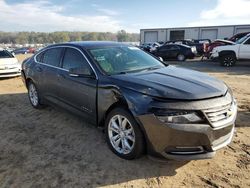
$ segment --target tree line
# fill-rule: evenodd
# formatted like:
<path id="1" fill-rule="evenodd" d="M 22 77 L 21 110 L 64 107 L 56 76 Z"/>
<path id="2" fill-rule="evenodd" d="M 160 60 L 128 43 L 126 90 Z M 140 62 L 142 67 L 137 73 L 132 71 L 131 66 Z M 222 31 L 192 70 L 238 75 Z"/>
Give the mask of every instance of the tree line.
<path id="1" fill-rule="evenodd" d="M 0 43 L 4 43 L 25 44 L 33 44 L 37 43 L 38 44 L 55 43 L 73 41 L 109 41 L 130 42 L 135 42 L 139 41 L 139 34 L 137 33 L 128 33 L 124 30 L 121 30 L 116 33 L 106 32 L 70 32 L 64 31 L 47 33 L 45 32 L 0 32 Z"/>

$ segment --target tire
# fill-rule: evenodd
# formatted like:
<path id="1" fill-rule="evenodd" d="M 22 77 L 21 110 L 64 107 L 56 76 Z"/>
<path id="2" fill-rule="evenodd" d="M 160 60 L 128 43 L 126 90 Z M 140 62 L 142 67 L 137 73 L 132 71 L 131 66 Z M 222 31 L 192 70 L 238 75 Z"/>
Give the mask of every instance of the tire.
<path id="1" fill-rule="evenodd" d="M 236 58 L 234 54 L 226 54 L 228 55 L 224 55 L 219 58 L 221 66 L 230 67 L 235 65 L 236 63 Z"/>
<path id="2" fill-rule="evenodd" d="M 180 61 L 185 61 L 186 57 L 184 56 L 186 55 L 180 54 L 177 55 L 177 60 Z"/>
<path id="3" fill-rule="evenodd" d="M 40 99 L 37 88 L 33 82 L 31 81 L 29 81 L 28 86 L 28 94 L 29 100 L 31 104 L 34 108 L 39 109 L 43 107 L 45 106 L 42 103 L 41 105 Z"/>
<path id="4" fill-rule="evenodd" d="M 126 110 L 122 108 L 114 108 L 108 115 L 105 121 L 105 134 L 108 145 L 112 152 L 114 153 L 121 158 L 128 160 L 137 159 L 135 158 L 140 158 L 144 152 L 144 138 L 142 132 L 139 127 L 139 126 L 132 115 Z"/>

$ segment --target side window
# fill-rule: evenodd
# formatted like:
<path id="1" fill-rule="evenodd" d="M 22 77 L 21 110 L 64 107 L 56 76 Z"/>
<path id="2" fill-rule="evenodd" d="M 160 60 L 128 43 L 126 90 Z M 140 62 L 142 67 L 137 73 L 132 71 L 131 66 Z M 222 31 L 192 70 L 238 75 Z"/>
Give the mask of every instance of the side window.
<path id="1" fill-rule="evenodd" d="M 178 46 L 174 45 L 172 45 L 170 49 L 173 50 L 178 50 L 180 48 Z"/>
<path id="2" fill-rule="evenodd" d="M 169 45 L 165 46 L 160 47 L 159 51 L 164 51 L 169 50 Z"/>
<path id="3" fill-rule="evenodd" d="M 42 63 L 43 62 L 43 58 L 44 52 L 41 53 L 36 56 L 36 61 Z"/>
<path id="4" fill-rule="evenodd" d="M 250 38 L 243 44 L 250 45 Z"/>
<path id="5" fill-rule="evenodd" d="M 44 52 L 42 61 L 43 63 L 57 67 L 59 67 L 60 62 L 63 49 L 64 48 L 51 48 L 53 49 L 49 49 Z"/>
<path id="6" fill-rule="evenodd" d="M 78 68 L 84 70 L 89 73 L 91 73 L 92 72 L 90 67 L 86 59 L 85 58 L 78 50 L 70 48 L 67 48 L 65 52 L 63 63 L 63 68 L 67 70 L 69 70 L 71 68 Z"/>

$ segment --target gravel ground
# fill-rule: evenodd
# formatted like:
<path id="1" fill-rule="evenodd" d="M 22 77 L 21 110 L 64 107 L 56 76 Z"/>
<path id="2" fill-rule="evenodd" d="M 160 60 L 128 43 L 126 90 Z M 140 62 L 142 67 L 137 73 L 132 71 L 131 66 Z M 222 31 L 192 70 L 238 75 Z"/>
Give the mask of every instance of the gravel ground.
<path id="1" fill-rule="evenodd" d="M 140 159 L 132 161 L 123 160 L 115 156 L 108 148 L 105 142 L 103 133 L 98 129 L 93 126 L 86 123 L 81 119 L 62 110 L 50 107 L 40 110 L 36 110 L 32 108 L 28 101 L 26 88 L 24 87 L 20 77 L 0 80 L 0 187 L 96 187 L 216 187 L 250 187 L 250 68 L 250 64 L 244 63 L 232 68 L 226 69 L 213 62 L 188 61 L 183 63 L 169 62 L 180 66 L 200 70 L 225 81 L 233 90 L 239 105 L 239 113 L 236 124 L 236 133 L 232 143 L 227 147 L 217 152 L 215 158 L 208 160 L 192 161 L 188 162 L 162 161 L 153 160 L 149 157 L 145 156 Z M 20 56 L 17 58 L 22 59 L 27 56 Z"/>

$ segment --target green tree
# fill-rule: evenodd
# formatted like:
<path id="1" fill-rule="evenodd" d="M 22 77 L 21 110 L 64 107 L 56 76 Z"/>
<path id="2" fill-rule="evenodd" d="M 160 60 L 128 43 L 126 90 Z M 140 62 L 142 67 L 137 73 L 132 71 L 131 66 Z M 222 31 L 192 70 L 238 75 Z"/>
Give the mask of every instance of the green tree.
<path id="1" fill-rule="evenodd" d="M 125 30 L 121 30 L 117 32 L 117 40 L 120 42 L 124 42 L 128 41 L 129 37 Z"/>

